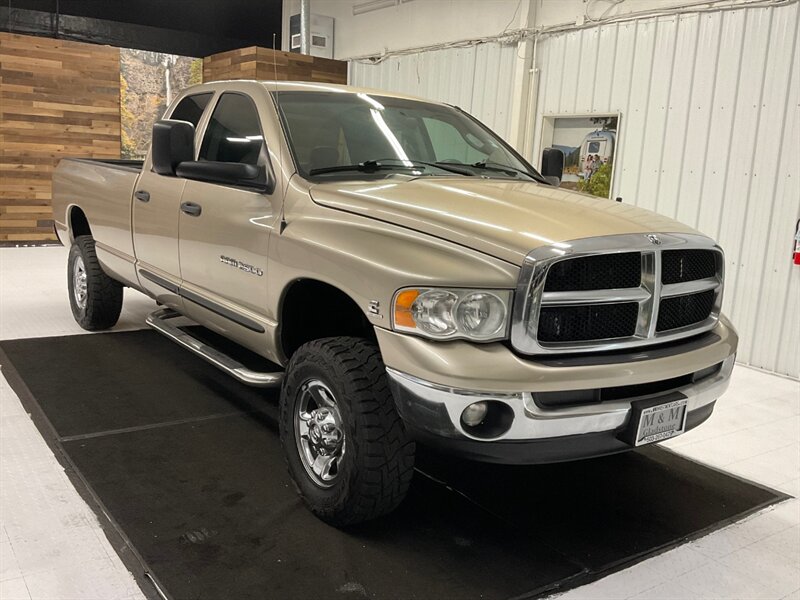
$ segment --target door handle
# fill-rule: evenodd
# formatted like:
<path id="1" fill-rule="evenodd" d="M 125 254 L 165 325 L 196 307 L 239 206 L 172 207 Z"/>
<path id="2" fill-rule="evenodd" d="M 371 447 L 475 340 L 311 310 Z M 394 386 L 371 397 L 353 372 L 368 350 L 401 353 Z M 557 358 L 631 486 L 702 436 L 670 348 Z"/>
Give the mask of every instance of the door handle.
<path id="1" fill-rule="evenodd" d="M 191 202 L 183 202 L 180 207 L 182 212 L 188 215 L 193 216 L 199 216 L 202 211 L 201 205 Z"/>
<path id="2" fill-rule="evenodd" d="M 149 202 L 150 198 L 150 196 L 149 192 L 142 190 L 137 190 L 134 195 L 139 201 L 144 202 Z"/>

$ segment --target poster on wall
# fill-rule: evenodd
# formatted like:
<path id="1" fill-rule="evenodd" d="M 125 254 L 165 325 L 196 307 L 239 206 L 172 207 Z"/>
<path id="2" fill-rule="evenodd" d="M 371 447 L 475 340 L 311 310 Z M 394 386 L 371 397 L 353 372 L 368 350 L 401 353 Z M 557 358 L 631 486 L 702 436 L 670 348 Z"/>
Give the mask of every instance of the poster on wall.
<path id="1" fill-rule="evenodd" d="M 564 171 L 561 187 L 581 191 L 598 197 L 610 197 L 612 189 L 615 153 L 616 152 L 620 118 L 618 114 L 586 116 L 554 116 L 545 118 L 546 122 L 543 130 L 551 135 L 551 140 L 543 139 L 543 146 L 551 146 L 562 150 L 565 158 Z"/>
<path id="2" fill-rule="evenodd" d="M 178 93 L 187 87 L 202 82 L 202 59 L 133 49 L 120 49 L 120 105 L 122 133 L 121 154 L 122 159 L 143 159 L 149 147 L 153 123 L 162 117 L 167 107 Z"/>

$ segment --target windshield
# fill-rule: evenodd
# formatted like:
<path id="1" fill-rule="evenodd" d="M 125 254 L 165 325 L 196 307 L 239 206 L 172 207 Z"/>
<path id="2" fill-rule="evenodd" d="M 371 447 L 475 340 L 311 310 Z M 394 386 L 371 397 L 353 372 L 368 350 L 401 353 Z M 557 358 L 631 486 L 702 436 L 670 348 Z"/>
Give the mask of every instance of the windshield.
<path id="1" fill-rule="evenodd" d="M 334 92 L 290 92 L 274 92 L 298 171 L 307 179 L 384 177 L 394 171 L 420 176 L 479 176 L 504 178 L 541 179 L 531 166 L 519 157 L 499 138 L 479 123 L 455 108 L 425 102 L 375 95 Z"/>

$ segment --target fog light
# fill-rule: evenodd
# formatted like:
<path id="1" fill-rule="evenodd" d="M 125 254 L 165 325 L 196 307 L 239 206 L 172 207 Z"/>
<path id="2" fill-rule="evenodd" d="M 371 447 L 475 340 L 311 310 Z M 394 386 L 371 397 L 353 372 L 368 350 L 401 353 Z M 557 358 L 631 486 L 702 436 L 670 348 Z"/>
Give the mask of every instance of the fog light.
<path id="1" fill-rule="evenodd" d="M 468 405 L 464 410 L 461 417 L 463 422 L 470 427 L 474 427 L 480 424 L 487 414 L 488 406 L 486 402 L 482 401 Z"/>

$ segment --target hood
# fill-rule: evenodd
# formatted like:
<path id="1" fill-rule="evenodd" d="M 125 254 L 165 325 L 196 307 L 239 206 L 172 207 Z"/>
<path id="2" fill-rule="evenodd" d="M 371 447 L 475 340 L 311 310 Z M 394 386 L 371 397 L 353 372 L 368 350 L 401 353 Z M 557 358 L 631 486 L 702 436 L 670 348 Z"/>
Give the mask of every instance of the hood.
<path id="1" fill-rule="evenodd" d="M 372 182 L 336 182 L 315 184 L 309 192 L 317 204 L 385 221 L 451 241 L 519 265 L 530 251 L 543 245 L 589 237 L 635 233 L 698 233 L 693 229 L 653 212 L 629 205 L 566 190 L 527 182 L 460 177 L 407 179 L 398 177 Z"/>

